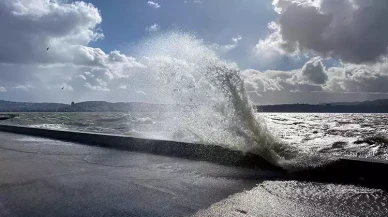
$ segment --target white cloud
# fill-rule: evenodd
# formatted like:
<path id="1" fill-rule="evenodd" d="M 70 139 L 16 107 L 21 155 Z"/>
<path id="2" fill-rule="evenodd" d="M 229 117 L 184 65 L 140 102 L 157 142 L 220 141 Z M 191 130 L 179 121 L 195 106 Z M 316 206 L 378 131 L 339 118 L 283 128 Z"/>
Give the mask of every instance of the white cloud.
<path id="1" fill-rule="evenodd" d="M 340 66 L 325 68 L 320 57 L 315 57 L 306 62 L 302 68 L 290 71 L 278 71 L 270 70 L 263 72 L 251 69 L 242 71 L 242 76 L 245 82 L 247 90 L 254 99 L 255 102 L 270 103 L 292 103 L 299 102 L 316 103 L 336 101 L 355 101 L 360 100 L 375 99 L 388 96 L 388 73 L 388 61 L 371 65 L 344 64 Z"/>
<path id="2" fill-rule="evenodd" d="M 29 84 L 21 85 L 22 84 L 18 84 L 12 87 L 15 89 L 18 89 L 26 91 L 30 90 L 34 88 L 35 88 L 35 87 Z"/>
<path id="3" fill-rule="evenodd" d="M 242 36 L 240 35 L 236 37 L 231 38 L 233 39 L 231 40 L 234 41 L 235 43 L 239 43 L 237 42 L 240 41 L 242 38 Z"/>
<path id="4" fill-rule="evenodd" d="M 242 40 L 242 36 L 241 35 L 237 35 L 239 36 L 234 37 L 233 36 L 231 40 L 232 42 L 231 44 L 221 45 L 217 44 L 213 44 L 213 48 L 222 54 L 228 53 L 230 51 L 234 49 L 238 46 L 239 41 Z"/>
<path id="5" fill-rule="evenodd" d="M 90 90 L 103 91 L 109 91 L 111 90 L 106 87 L 107 86 L 102 86 L 94 85 L 96 86 L 89 84 L 91 83 L 85 83 L 84 87 L 85 86 L 87 88 L 92 89 Z"/>
<path id="6" fill-rule="evenodd" d="M 282 56 L 287 55 L 295 57 L 299 56 L 299 51 L 290 49 L 288 44 L 282 40 L 281 32 L 280 26 L 276 22 L 272 22 L 268 24 L 268 28 L 270 32 L 270 34 L 267 38 L 259 40 L 254 49 L 253 55 L 254 55 L 259 63 L 263 65 L 273 65 L 279 61 Z"/>
<path id="7" fill-rule="evenodd" d="M 384 62 L 370 66 L 371 65 L 364 65 L 346 64 L 342 67 L 333 67 L 328 70 L 329 79 L 325 88 L 326 91 L 339 92 L 370 93 L 388 93 L 388 86 L 386 85 L 388 82 L 388 74 L 386 73 L 388 69 L 388 62 Z"/>
<path id="8" fill-rule="evenodd" d="M 84 80 L 86 80 L 86 77 L 83 75 L 78 75 L 78 77 Z"/>
<path id="9" fill-rule="evenodd" d="M 4 87 L 0 86 L 0 92 L 7 92 L 7 89 Z"/>
<path id="10" fill-rule="evenodd" d="M 147 4 L 151 7 L 155 8 L 156 9 L 160 8 L 160 5 L 156 2 L 152 1 L 148 1 Z"/>
<path id="11" fill-rule="evenodd" d="M 358 63 L 381 61 L 388 53 L 388 31 L 385 25 L 388 21 L 388 2 L 384 0 L 367 1 L 363 0 L 322 0 L 318 1 L 298 0 L 273 0 L 274 9 L 281 15 L 277 23 L 276 23 L 278 30 L 273 32 L 268 38 L 259 42 L 258 47 L 270 48 L 277 47 L 287 53 L 301 52 L 309 54 L 313 53 L 340 59 L 347 62 Z"/>
<path id="12" fill-rule="evenodd" d="M 44 64 L 51 63 L 59 63 L 65 61 L 72 61 L 71 56 L 76 54 L 81 55 L 87 54 L 81 52 L 83 47 L 92 41 L 102 38 L 103 34 L 98 31 L 97 25 L 101 23 L 102 19 L 98 9 L 92 5 L 82 2 L 66 3 L 54 0 L 52 1 L 34 0 L 26 1 L 14 1 L 6 0 L 0 2 L 0 14 L 2 14 L 2 22 L 0 22 L 0 30 L 2 33 L 0 44 L 0 63 L 40 63 Z M 46 50 L 47 46 L 51 49 Z M 85 59 L 85 56 L 79 56 Z"/>
<path id="13" fill-rule="evenodd" d="M 278 71 L 270 70 L 263 72 L 256 70 L 251 69 L 249 70 L 245 70 L 242 72 L 242 76 L 246 84 L 247 91 L 259 93 L 261 95 L 267 92 L 308 92 L 323 91 L 322 86 L 311 81 L 309 77 L 304 76 L 304 69 L 299 69 L 291 71 Z"/>
<path id="14" fill-rule="evenodd" d="M 112 86 L 114 81 L 124 77 L 128 77 L 135 69 L 144 67 L 135 58 L 129 57 L 117 51 L 106 53 L 99 48 L 88 47 L 89 42 L 104 38 L 98 26 L 102 20 L 99 10 L 92 5 L 82 2 L 73 2 L 54 0 L 49 1 L 43 0 L 16 1 L 6 0 L 0 2 L 0 12 L 1 16 L 0 29 L 1 34 L 0 47 L 0 66 L 1 76 L 0 85 L 9 90 L 7 94 L 13 99 L 12 94 L 20 93 L 23 100 L 59 100 L 52 90 L 62 89 L 66 92 L 76 91 L 76 95 L 68 95 L 62 94 L 61 98 L 68 96 L 71 100 L 79 98 L 83 99 L 94 96 L 92 92 L 107 92 L 116 86 Z M 19 92 L 24 90 L 24 96 Z"/>
<path id="15" fill-rule="evenodd" d="M 159 24 L 155 24 L 157 23 L 154 24 L 150 26 L 146 27 L 145 31 L 146 29 L 146 31 L 151 33 L 152 32 L 156 32 L 160 30 L 160 28 Z"/>
<path id="16" fill-rule="evenodd" d="M 23 85 L 19 85 L 21 84 L 17 85 L 13 88 L 17 89 L 28 90 L 28 87 Z"/>
<path id="17" fill-rule="evenodd" d="M 203 2 L 200 0 L 191 0 L 190 2 L 195 4 L 200 4 Z M 190 3 L 188 2 L 190 1 L 185 0 L 184 2 L 185 4 Z"/>
<path id="18" fill-rule="evenodd" d="M 305 79 L 314 84 L 323 84 L 327 81 L 328 77 L 324 65 L 323 67 L 322 59 L 318 57 L 319 58 L 313 58 L 307 62 L 306 63 L 303 67 L 301 73 L 301 74 Z"/>

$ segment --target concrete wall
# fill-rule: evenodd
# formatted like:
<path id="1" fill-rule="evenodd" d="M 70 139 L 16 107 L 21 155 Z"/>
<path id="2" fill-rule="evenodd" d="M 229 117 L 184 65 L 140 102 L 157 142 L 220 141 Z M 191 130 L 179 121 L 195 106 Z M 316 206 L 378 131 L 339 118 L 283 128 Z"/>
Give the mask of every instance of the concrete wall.
<path id="1" fill-rule="evenodd" d="M 197 160 L 201 160 L 219 163 L 220 164 L 247 167 L 253 168 L 258 167 L 265 169 L 280 171 L 281 169 L 270 164 L 259 156 L 251 154 L 245 154 L 241 152 L 227 149 L 217 146 L 181 142 L 160 140 L 141 138 L 119 135 L 113 135 L 94 133 L 89 133 L 73 131 L 67 131 L 43 129 L 8 125 L 0 125 L 0 131 L 49 138 L 79 143 L 96 146 L 148 153 L 178 157 Z"/>
<path id="2" fill-rule="evenodd" d="M 333 183 L 352 184 L 388 190 L 388 177 L 386 174 L 388 171 L 388 164 L 386 161 L 352 158 L 343 158 L 322 167 L 309 169 L 303 171 L 288 173 L 281 169 L 272 165 L 259 156 L 226 149 L 218 146 L 179 142 L 140 138 L 126 136 L 79 132 L 42 129 L 17 126 L 4 125 L 0 125 L 0 131 L 43 137 L 91 145 L 124 150 L 171 156 L 196 160 L 201 160 L 213 162 L 226 165 L 264 169 L 281 172 L 279 176 L 274 178 L 310 181 L 327 182 Z"/>

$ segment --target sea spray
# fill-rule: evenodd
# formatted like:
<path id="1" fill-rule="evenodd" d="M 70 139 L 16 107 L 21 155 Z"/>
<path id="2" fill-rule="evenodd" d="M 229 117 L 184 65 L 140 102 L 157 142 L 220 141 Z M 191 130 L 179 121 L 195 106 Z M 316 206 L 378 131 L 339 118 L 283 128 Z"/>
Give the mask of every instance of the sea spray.
<path id="1" fill-rule="evenodd" d="M 207 144 L 223 146 L 230 149 L 253 153 L 261 156 L 273 164 L 289 169 L 293 169 L 312 165 L 307 159 L 312 159 L 316 165 L 323 161 L 320 157 L 304 153 L 297 149 L 279 141 L 268 131 L 263 119 L 255 117 L 255 112 L 246 93 L 244 82 L 240 75 L 240 71 L 236 64 L 220 59 L 213 49 L 202 41 L 189 34 L 173 32 L 163 34 L 151 39 L 143 44 L 143 63 L 146 67 L 146 73 L 149 79 L 149 84 L 156 101 L 175 105 L 173 111 L 166 114 L 163 122 L 164 128 L 171 132 L 173 139 L 199 142 Z"/>

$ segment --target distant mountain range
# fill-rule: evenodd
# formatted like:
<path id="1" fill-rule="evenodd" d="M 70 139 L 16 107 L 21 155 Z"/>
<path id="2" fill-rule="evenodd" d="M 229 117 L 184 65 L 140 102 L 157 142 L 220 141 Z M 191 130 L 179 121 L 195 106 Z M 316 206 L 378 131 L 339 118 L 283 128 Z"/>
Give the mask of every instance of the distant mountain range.
<path id="1" fill-rule="evenodd" d="M 267 112 L 287 112 L 310 113 L 388 113 L 388 99 L 378 99 L 380 100 L 357 102 L 344 102 L 326 103 L 313 105 L 309 104 L 289 104 L 273 105 L 269 105 L 257 106 L 258 111 Z"/>
<path id="2" fill-rule="evenodd" d="M 69 104 L 55 103 L 42 103 L 20 102 L 15 102 L 0 100 L 0 112 L 138 112 L 167 111 L 173 109 L 173 106 L 169 105 L 153 104 L 148 103 L 130 102 L 129 103 L 121 102 L 114 103 L 102 101 L 89 101 Z M 318 104 L 314 105 L 310 104 L 292 104 L 270 105 L 266 105 L 256 106 L 257 110 L 263 112 L 288 112 L 335 113 L 388 113 L 388 99 L 380 99 L 380 100 L 357 102 L 342 102 Z"/>

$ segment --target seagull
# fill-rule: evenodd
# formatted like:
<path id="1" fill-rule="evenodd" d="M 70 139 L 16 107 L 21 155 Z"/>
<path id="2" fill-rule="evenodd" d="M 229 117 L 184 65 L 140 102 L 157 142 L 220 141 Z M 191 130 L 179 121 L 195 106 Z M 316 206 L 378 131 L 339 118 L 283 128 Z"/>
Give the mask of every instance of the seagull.
<path id="1" fill-rule="evenodd" d="M 60 88 L 63 90 L 64 88 L 65 87 Z"/>
<path id="2" fill-rule="evenodd" d="M 48 52 L 49 48 L 48 46 L 46 50 L 47 50 Z"/>

